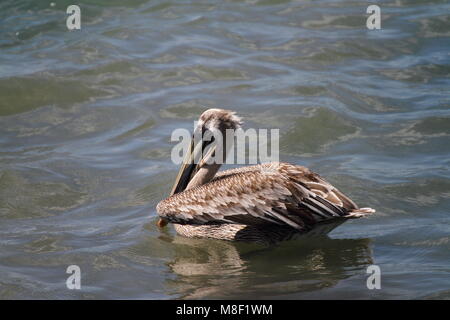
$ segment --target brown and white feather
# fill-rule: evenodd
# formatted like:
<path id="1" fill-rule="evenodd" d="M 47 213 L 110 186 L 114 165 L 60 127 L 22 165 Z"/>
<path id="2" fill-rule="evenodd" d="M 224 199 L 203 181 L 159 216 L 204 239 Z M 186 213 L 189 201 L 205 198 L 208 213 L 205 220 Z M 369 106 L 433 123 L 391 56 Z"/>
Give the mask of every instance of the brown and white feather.
<path id="1" fill-rule="evenodd" d="M 268 163 L 259 165 L 245 167 L 219 172 L 213 180 L 205 184 L 176 194 L 160 202 L 157 207 L 158 214 L 169 221 L 177 224 L 200 225 L 235 224 L 264 226 L 269 225 L 289 226 L 300 231 L 308 230 L 317 223 L 346 216 L 351 212 L 358 209 L 355 203 L 322 178 L 305 167 L 293 165 L 286 163 Z"/>

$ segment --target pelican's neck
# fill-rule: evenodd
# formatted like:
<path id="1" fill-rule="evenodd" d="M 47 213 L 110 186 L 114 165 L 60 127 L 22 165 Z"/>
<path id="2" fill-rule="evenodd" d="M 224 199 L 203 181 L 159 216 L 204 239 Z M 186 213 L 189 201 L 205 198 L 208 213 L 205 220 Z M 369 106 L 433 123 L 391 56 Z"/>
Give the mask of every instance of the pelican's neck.
<path id="1" fill-rule="evenodd" d="M 211 181 L 219 170 L 221 166 L 221 164 L 207 164 L 205 163 L 198 171 L 191 180 L 185 190 L 190 189 L 205 184 Z"/>
<path id="2" fill-rule="evenodd" d="M 219 170 L 222 164 L 225 163 L 226 157 L 230 148 L 232 147 L 234 139 L 230 139 L 229 143 L 227 143 L 226 133 L 225 129 L 221 130 L 222 136 L 222 144 L 218 143 L 216 148 L 222 148 L 223 151 L 222 156 L 222 163 L 217 164 L 213 161 L 209 161 L 211 157 L 215 157 L 215 152 L 208 152 L 200 162 L 202 163 L 196 174 L 194 176 L 190 181 L 185 190 L 200 186 L 207 183 L 211 181 Z"/>

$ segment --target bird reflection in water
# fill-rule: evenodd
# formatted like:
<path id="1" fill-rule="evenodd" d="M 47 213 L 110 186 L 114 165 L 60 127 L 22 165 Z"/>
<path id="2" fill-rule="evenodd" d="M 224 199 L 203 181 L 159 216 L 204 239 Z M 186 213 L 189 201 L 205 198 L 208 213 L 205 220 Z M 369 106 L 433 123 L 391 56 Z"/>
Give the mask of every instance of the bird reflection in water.
<path id="1" fill-rule="evenodd" d="M 168 268 L 175 274 L 176 278 L 168 279 L 167 286 L 170 293 L 186 299 L 217 298 L 241 299 L 270 298 L 291 298 L 300 297 L 302 293 L 332 287 L 341 281 L 355 274 L 365 274 L 365 268 L 373 262 L 370 246 L 371 240 L 367 238 L 359 239 L 331 239 L 326 235 L 335 225 L 325 225 L 292 240 L 268 244 L 261 244 L 223 241 L 219 240 L 187 238 L 179 235 L 171 236 L 166 233 L 159 239 L 171 242 L 171 246 L 174 250 L 172 259 L 167 264 Z"/>

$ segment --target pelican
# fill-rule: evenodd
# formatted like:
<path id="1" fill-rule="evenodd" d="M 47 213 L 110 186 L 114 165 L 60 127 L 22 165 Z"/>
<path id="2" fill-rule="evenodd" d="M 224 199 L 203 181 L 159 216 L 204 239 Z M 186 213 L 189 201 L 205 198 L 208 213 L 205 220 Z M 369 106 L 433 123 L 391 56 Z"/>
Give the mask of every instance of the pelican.
<path id="1" fill-rule="evenodd" d="M 193 238 L 209 238 L 236 241 L 259 242 L 272 242 L 289 239 L 298 234 L 304 234 L 325 224 L 333 224 L 338 225 L 348 219 L 364 217 L 375 212 L 373 208 L 360 208 L 350 199 L 320 176 L 305 167 L 282 162 L 271 162 L 218 172 L 222 161 L 209 161 L 214 154 L 216 146 L 210 147 L 208 152 L 204 152 L 214 139 L 203 141 L 196 147 L 192 139 L 190 150 L 182 164 L 169 197 L 158 203 L 157 211 L 160 218 L 156 224 L 161 228 L 172 222 L 176 231 L 180 235 Z M 227 129 L 235 130 L 241 127 L 242 121 L 233 111 L 221 109 L 209 109 L 201 115 L 194 132 L 220 131 L 225 140 Z M 202 161 L 192 161 L 200 153 Z M 226 158 L 226 149 L 222 156 Z M 221 145 L 227 145 L 224 140 Z M 325 227 L 327 233 L 330 227 Z"/>

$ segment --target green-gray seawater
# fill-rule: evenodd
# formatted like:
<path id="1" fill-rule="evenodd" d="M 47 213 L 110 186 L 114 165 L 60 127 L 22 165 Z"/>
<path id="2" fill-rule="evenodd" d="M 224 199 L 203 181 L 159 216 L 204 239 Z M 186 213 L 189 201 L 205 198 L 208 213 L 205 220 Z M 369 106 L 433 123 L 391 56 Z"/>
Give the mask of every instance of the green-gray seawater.
<path id="1" fill-rule="evenodd" d="M 382 30 L 368 30 L 366 25 L 368 1 L 307 1 L 281 0 L 215 1 L 78 0 L 82 15 L 80 31 L 68 31 L 66 25 L 66 9 L 73 0 L 0 0 L 0 299 L 169 299 L 173 298 L 380 299 L 450 299 L 450 5 L 448 1 L 402 0 L 375 1 L 381 8 Z M 378 209 L 373 217 L 347 222 L 324 237 L 311 237 L 269 246 L 189 239 L 176 236 L 172 227 L 162 231 L 157 228 L 156 204 L 167 195 L 179 168 L 170 161 L 172 130 L 191 127 L 205 106 L 235 109 L 249 128 L 280 128 L 280 160 L 307 166 L 326 178 L 362 206 Z M 81 290 L 68 290 L 66 267 L 77 264 L 81 270 Z M 381 289 L 367 289 L 367 266 L 374 264 L 381 267 Z"/>

